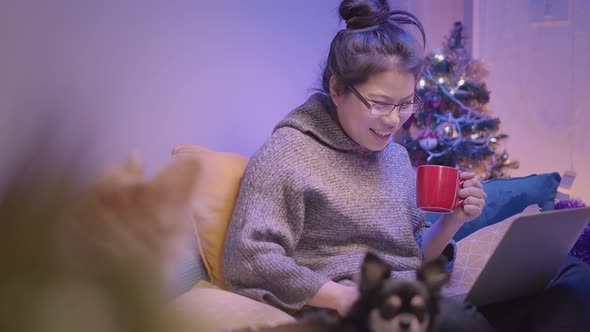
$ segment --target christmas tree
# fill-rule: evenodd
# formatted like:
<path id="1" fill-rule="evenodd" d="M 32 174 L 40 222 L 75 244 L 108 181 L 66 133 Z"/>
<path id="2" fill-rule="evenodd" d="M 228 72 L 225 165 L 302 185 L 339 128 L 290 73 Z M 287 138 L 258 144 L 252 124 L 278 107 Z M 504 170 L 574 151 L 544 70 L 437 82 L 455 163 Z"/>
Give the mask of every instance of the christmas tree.
<path id="1" fill-rule="evenodd" d="M 489 113 L 488 106 L 490 95 L 485 83 L 488 72 L 482 62 L 471 58 L 464 46 L 463 24 L 456 21 L 440 52 L 430 53 L 426 58 L 426 67 L 418 82 L 418 94 L 424 103 L 423 110 L 413 115 L 403 126 L 402 143 L 408 150 L 413 165 L 434 164 L 455 167 L 465 171 L 472 171 L 477 173 L 481 179 L 508 178 L 507 169 L 516 169 L 519 165 L 517 161 L 511 161 L 502 143 L 509 137 L 499 132 L 500 120 Z"/>

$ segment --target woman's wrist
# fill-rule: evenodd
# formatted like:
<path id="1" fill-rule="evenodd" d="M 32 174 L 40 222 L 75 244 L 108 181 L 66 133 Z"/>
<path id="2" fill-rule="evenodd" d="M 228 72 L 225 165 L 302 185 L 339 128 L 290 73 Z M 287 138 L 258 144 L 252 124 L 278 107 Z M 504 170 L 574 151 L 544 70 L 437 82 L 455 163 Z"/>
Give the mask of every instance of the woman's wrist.
<path id="1" fill-rule="evenodd" d="M 447 227 L 450 227 L 458 229 L 457 230 L 467 222 L 468 221 L 460 219 L 455 213 L 452 213 L 444 215 L 439 219 L 439 222 Z"/>
<path id="2" fill-rule="evenodd" d="M 422 241 L 422 246 L 425 260 L 433 259 L 441 255 L 441 254 L 444 249 L 464 223 L 460 220 L 453 217 L 453 214 L 449 214 L 443 216 L 435 223 L 425 231 Z"/>

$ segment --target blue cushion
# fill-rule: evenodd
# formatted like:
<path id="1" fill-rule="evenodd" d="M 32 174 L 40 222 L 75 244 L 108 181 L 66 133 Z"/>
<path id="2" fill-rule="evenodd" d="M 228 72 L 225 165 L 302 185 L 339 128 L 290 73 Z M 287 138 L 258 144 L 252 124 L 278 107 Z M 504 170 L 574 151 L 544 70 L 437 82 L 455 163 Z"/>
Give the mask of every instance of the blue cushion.
<path id="1" fill-rule="evenodd" d="M 538 204 L 542 210 L 554 210 L 554 202 L 561 179 L 560 173 L 554 172 L 553 173 L 535 174 L 524 177 L 517 177 L 506 179 L 494 179 L 482 182 L 483 188 L 488 196 L 486 203 L 481 216 L 470 222 L 464 224 L 455 235 L 453 239 L 457 241 L 486 226 L 494 224 L 522 211 L 528 206 L 534 204 Z M 440 216 L 439 214 L 427 213 L 426 219 L 432 222 L 436 221 Z"/>
<path id="2" fill-rule="evenodd" d="M 172 276 L 170 294 L 168 295 L 172 298 L 181 294 L 191 289 L 201 280 L 210 281 L 210 279 L 200 255 L 199 250 L 199 246 L 197 238 L 194 234 L 187 234 L 188 239 L 180 239 L 186 242 L 187 247 L 185 247 L 173 258 L 174 262 L 174 270 Z"/>
<path id="3" fill-rule="evenodd" d="M 210 281 L 210 279 L 198 252 L 195 252 L 195 255 L 188 255 L 179 259 L 176 263 L 176 274 L 173 282 L 172 297 L 177 296 L 191 289 L 201 280 Z"/>

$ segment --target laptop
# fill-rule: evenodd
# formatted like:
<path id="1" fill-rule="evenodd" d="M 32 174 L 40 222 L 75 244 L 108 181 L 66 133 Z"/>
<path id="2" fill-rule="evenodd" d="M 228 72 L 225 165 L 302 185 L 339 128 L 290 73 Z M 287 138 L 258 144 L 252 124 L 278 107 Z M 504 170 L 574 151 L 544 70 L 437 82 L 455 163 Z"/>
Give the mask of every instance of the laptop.
<path id="1" fill-rule="evenodd" d="M 452 287 L 443 289 L 443 296 L 467 301 L 477 306 L 505 301 L 535 293 L 547 287 L 558 271 L 564 260 L 590 220 L 590 207 L 539 212 L 535 214 L 522 214 L 516 218 L 501 239 L 471 287 Z"/>

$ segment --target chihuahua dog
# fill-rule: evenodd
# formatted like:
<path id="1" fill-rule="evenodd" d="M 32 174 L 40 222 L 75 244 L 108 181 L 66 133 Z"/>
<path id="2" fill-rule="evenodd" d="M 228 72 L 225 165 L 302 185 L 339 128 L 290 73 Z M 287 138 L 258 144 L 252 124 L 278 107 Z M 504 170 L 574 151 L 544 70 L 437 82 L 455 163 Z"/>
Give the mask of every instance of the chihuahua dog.
<path id="1" fill-rule="evenodd" d="M 314 311 L 295 323 L 269 328 L 260 329 L 260 331 L 291 332 L 305 331 L 310 332 L 428 332 L 433 330 L 439 310 L 442 286 L 448 282 L 450 275 L 446 268 L 447 260 L 442 256 L 436 259 L 424 263 L 417 271 L 417 280 L 400 280 L 391 278 L 391 267 L 374 253 L 368 252 L 364 258 L 361 269 L 359 286 L 360 296 L 346 316 L 340 319 L 335 312 L 322 310 Z"/>
<path id="2" fill-rule="evenodd" d="M 450 275 L 446 267 L 447 260 L 443 257 L 424 263 L 417 271 L 417 280 L 400 280 L 391 278 L 391 267 L 376 255 L 368 252 L 362 264 L 360 287 L 360 297 L 347 316 L 341 320 L 345 331 L 396 332 L 424 332 L 431 331 L 438 313 L 442 286 L 448 282 Z"/>

